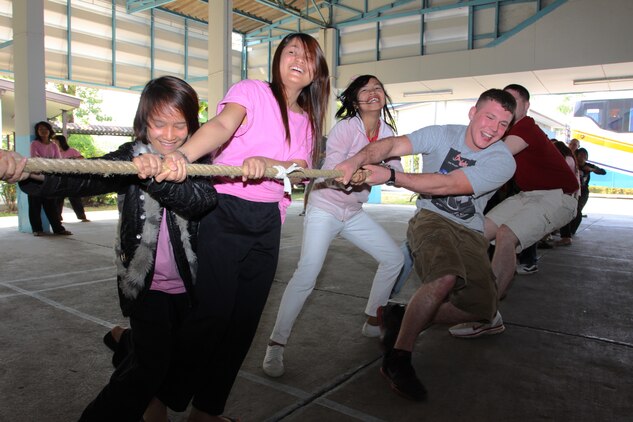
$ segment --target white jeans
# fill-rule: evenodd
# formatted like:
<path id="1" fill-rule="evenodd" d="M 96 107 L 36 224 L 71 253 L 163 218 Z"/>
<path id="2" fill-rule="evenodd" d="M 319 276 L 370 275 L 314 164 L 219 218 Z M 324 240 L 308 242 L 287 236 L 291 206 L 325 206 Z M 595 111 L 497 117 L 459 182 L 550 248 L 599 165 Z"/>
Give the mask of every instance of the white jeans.
<path id="1" fill-rule="evenodd" d="M 330 214 L 318 208 L 309 205 L 305 216 L 301 255 L 296 269 L 283 294 L 271 340 L 281 344 L 286 344 L 296 319 L 309 295 L 312 291 L 321 270 L 331 242 L 339 234 L 370 255 L 379 263 L 372 285 L 365 312 L 368 316 L 376 316 L 378 307 L 386 304 L 404 261 L 402 251 L 388 233 L 368 215 L 363 211 L 346 221 L 339 221 Z"/>

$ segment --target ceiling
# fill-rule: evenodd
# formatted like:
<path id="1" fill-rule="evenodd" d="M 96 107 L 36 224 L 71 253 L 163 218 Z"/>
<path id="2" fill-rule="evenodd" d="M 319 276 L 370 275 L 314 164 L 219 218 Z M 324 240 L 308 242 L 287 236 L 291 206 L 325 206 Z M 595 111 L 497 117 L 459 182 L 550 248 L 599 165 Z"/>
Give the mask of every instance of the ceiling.
<path id="1" fill-rule="evenodd" d="M 477 98 L 483 89 L 502 86 L 520 80 L 534 95 L 559 94 L 605 91 L 633 90 L 633 77 L 618 79 L 622 75 L 633 75 L 633 62 L 582 66 L 493 75 L 489 75 L 387 84 L 387 88 L 394 101 L 401 103 L 471 98 Z M 351 19 L 361 21 L 365 15 L 372 16 L 344 4 L 363 4 L 363 2 L 345 2 L 333 0 L 233 0 L 233 30 L 250 38 L 284 35 L 297 29 L 298 21 L 302 29 L 324 27 L 337 27 L 342 20 Z M 208 23 L 208 0 L 128 0 L 128 4 L 145 3 L 145 8 L 156 7 L 180 15 Z M 382 9 L 386 11 L 408 2 L 402 1 L 389 4 Z M 422 91 L 431 93 L 420 96 L 406 96 L 402 94 Z M 605 81 L 586 84 L 577 84 L 584 80 Z M 451 94 L 432 93 L 448 89 L 452 90 Z M 331 16 L 336 16 L 337 22 L 327 22 L 332 20 Z M 372 7 L 370 2 L 367 7 Z"/>
<path id="2" fill-rule="evenodd" d="M 303 16 L 313 24 L 322 18 L 318 13 L 306 13 L 306 9 L 319 7 L 325 0 L 233 0 L 233 31 L 242 34 L 247 34 L 278 22 L 284 18 L 294 18 Z M 168 2 L 164 2 L 160 8 L 204 22 L 208 22 L 208 0 L 175 0 Z M 325 26 L 327 22 L 320 22 Z"/>

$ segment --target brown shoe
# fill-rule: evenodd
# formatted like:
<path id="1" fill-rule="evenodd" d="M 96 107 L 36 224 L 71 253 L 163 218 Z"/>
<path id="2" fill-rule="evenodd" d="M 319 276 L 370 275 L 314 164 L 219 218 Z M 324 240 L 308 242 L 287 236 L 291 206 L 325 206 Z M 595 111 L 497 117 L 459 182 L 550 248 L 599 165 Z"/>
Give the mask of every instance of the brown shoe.
<path id="1" fill-rule="evenodd" d="M 57 235 L 61 235 L 65 236 L 72 235 L 73 233 L 67 230 L 63 230 L 63 231 L 56 232 L 53 234 Z"/>

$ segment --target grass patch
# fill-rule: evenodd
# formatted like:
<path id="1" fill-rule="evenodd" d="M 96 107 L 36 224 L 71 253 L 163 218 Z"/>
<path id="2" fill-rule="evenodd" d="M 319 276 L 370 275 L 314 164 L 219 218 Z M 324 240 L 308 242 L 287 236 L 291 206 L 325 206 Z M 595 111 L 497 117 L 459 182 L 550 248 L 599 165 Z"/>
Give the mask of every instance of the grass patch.
<path id="1" fill-rule="evenodd" d="M 621 195 L 633 195 L 633 188 L 616 188 L 597 186 L 590 186 L 589 189 L 590 193 L 598 194 Z"/>

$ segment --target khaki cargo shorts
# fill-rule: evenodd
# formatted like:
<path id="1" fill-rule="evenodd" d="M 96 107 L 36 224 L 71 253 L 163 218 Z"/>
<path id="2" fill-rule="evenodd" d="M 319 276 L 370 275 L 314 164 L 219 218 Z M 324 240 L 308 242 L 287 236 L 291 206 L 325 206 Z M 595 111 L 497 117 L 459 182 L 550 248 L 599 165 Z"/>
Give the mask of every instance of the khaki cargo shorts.
<path id="1" fill-rule="evenodd" d="M 457 275 L 457 281 L 448 299 L 458 309 L 476 315 L 479 319 L 492 320 L 497 310 L 497 286 L 487 252 L 489 244 L 482 234 L 458 224 L 431 211 L 421 210 L 409 221 L 407 236 L 414 262 L 414 267 L 423 284 L 447 275 Z"/>

